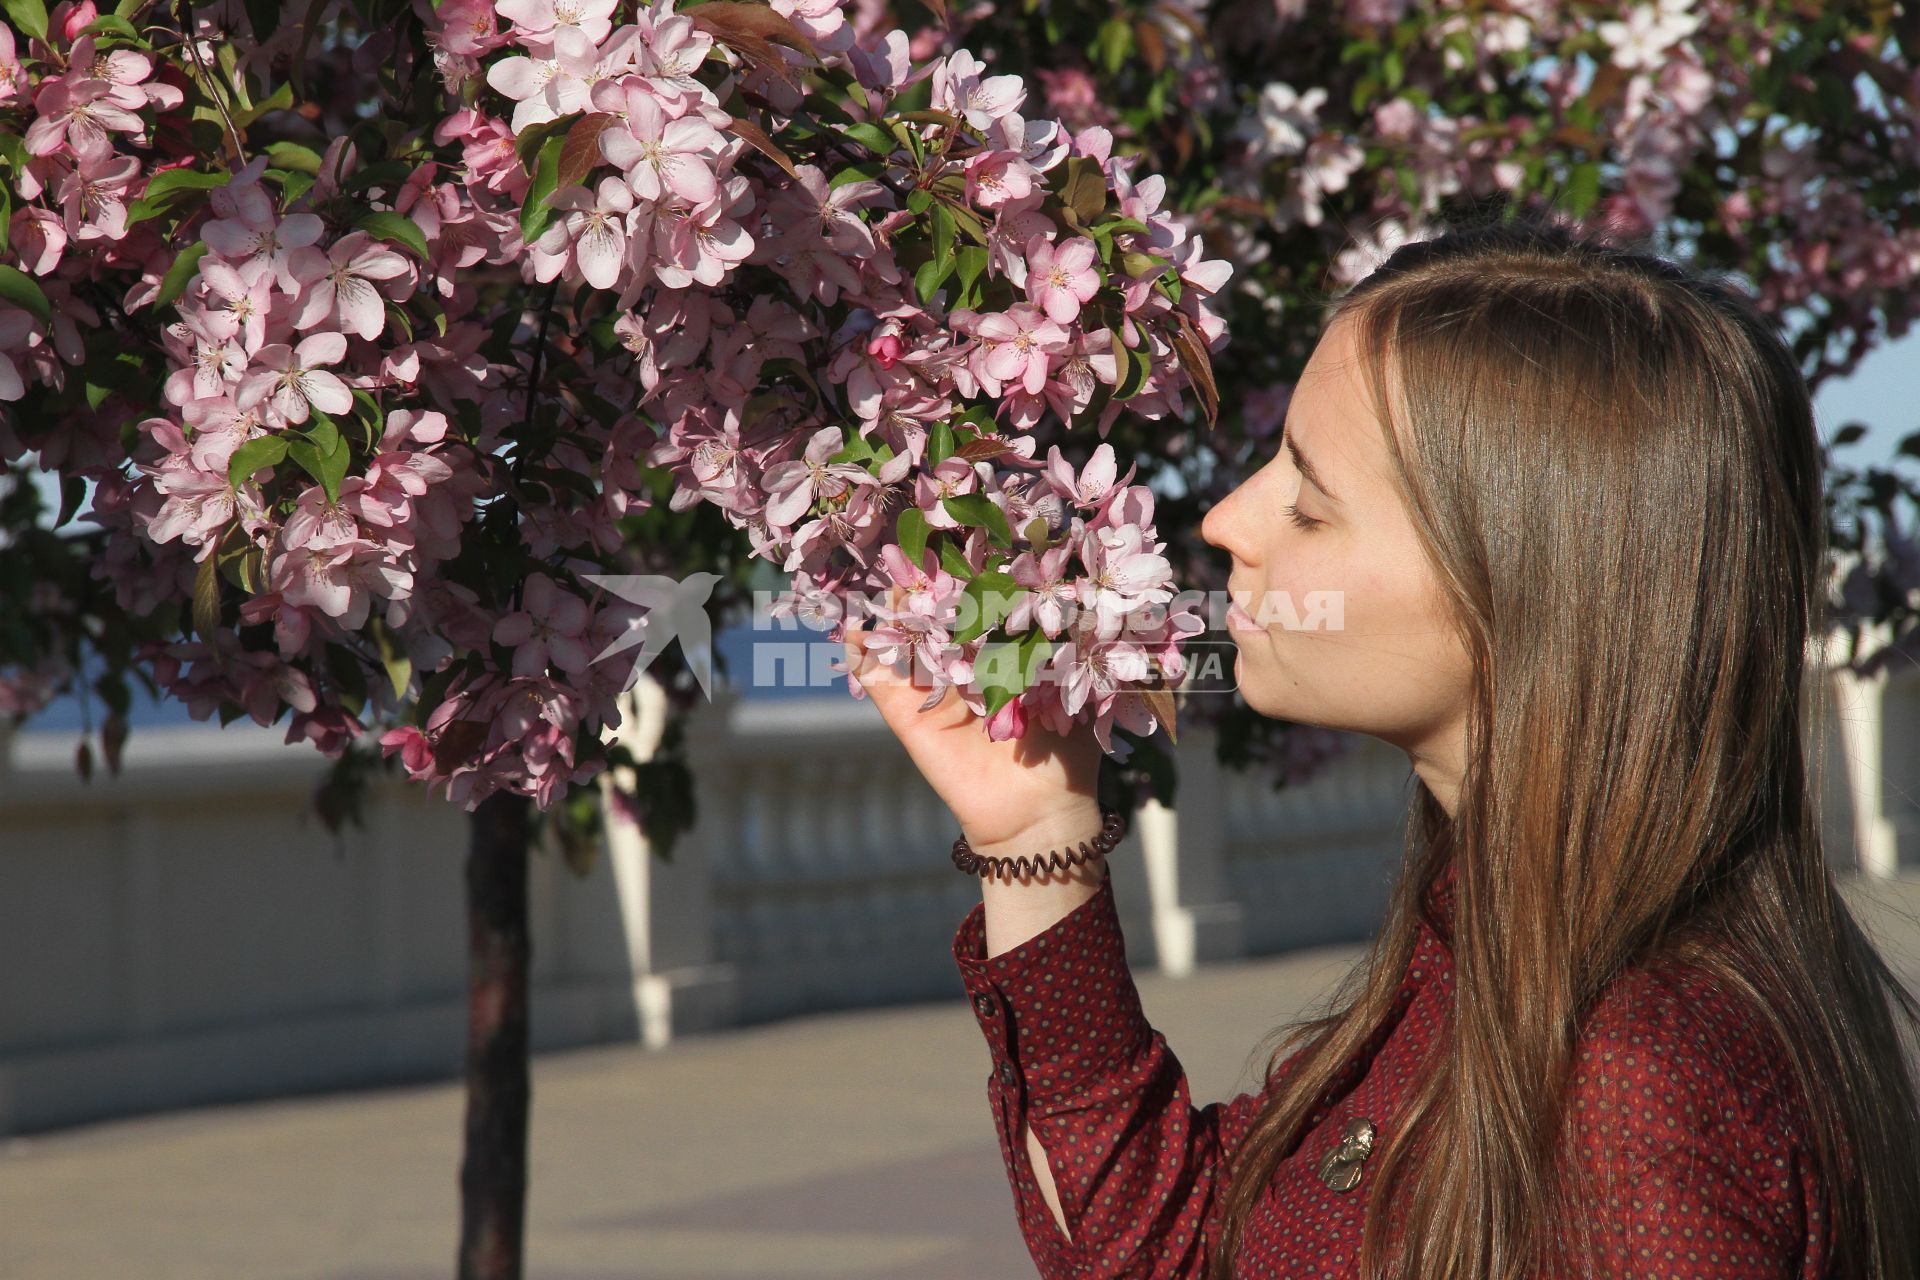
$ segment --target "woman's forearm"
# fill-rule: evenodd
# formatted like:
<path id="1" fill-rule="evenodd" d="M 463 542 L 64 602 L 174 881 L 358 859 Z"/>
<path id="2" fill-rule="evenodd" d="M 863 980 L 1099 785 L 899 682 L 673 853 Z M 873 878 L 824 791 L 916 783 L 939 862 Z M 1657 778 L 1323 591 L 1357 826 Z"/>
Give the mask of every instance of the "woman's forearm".
<path id="1" fill-rule="evenodd" d="M 986 953 L 989 959 L 1017 947 L 1056 924 L 1098 892 L 1107 871 L 1104 857 L 1094 857 L 1079 865 L 1029 876 L 1024 880 L 988 876 L 982 880 Z M 1051 850 L 1077 847 L 1081 841 L 1089 841 L 1100 832 L 1101 816 L 1096 805 L 1083 812 L 1068 813 L 1024 833 L 1018 840 L 974 848 L 974 853 L 992 857 L 1041 857 Z M 1023 1118 L 1019 1135 L 1045 1202 L 1064 1235 L 1071 1240 L 1045 1149 Z"/>

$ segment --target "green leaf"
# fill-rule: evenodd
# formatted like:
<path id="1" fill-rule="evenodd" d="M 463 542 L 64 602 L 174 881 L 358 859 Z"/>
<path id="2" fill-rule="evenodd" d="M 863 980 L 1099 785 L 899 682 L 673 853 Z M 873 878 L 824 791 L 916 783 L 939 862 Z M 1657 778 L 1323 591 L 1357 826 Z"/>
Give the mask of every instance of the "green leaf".
<path id="1" fill-rule="evenodd" d="M 281 210 L 286 210 L 315 184 L 318 175 L 295 171 L 287 174 L 281 184 L 282 189 Z"/>
<path id="2" fill-rule="evenodd" d="M 82 35 L 92 35 L 98 37 L 116 37 L 144 47 L 149 47 L 133 25 L 123 17 L 115 15 L 105 15 L 95 19 L 82 30 Z"/>
<path id="3" fill-rule="evenodd" d="M 323 157 L 311 148 L 295 142 L 281 141 L 272 144 L 267 151 L 270 164 L 281 169 L 312 175 L 318 174 Z"/>
<path id="4" fill-rule="evenodd" d="M 514 146 L 516 154 L 525 169 L 532 173 L 536 167 L 538 154 L 555 136 L 562 136 L 583 113 L 573 112 L 548 121 L 544 121 L 530 126 L 515 138 Z"/>
<path id="5" fill-rule="evenodd" d="M 180 297 L 197 274 L 200 261 L 210 249 L 203 241 L 188 247 L 179 254 L 163 278 L 160 289 L 154 300 L 155 307 L 168 305 Z"/>
<path id="6" fill-rule="evenodd" d="M 229 467 L 230 485 L 237 490 L 258 470 L 276 465 L 286 457 L 288 452 L 288 439 L 280 435 L 266 435 L 242 444 L 231 456 Z"/>
<path id="7" fill-rule="evenodd" d="M 379 615 L 375 613 L 369 616 L 370 626 L 382 663 L 390 682 L 396 699 L 403 699 L 412 677 L 411 661 L 404 648 L 396 644 L 392 635 Z"/>
<path id="8" fill-rule="evenodd" d="M 1131 28 L 1126 21 L 1118 17 L 1111 17 L 1102 24 L 1095 37 L 1095 51 L 1109 76 L 1117 76 L 1133 48 L 1134 38 Z"/>
<path id="9" fill-rule="evenodd" d="M 51 324 L 52 310 L 49 300 L 34 279 L 15 267 L 0 264 L 0 299 L 13 303 L 32 314 L 44 324 Z"/>
<path id="10" fill-rule="evenodd" d="M 84 477 L 69 474 L 62 477 L 62 502 L 54 525 L 56 529 L 62 527 L 75 516 L 86 493 L 86 481 Z"/>
<path id="11" fill-rule="evenodd" d="M 1001 625 L 1016 605 L 1017 599 L 1025 591 L 1004 570 L 990 569 L 983 571 L 968 582 L 964 593 L 971 603 L 971 608 L 962 611 L 962 622 L 953 635 L 958 643 L 966 643 Z"/>
<path id="12" fill-rule="evenodd" d="M 964 526 L 987 528 L 990 537 L 997 545 L 1012 546 L 1011 530 L 1004 511 L 982 492 L 947 496 L 942 499 L 943 510 Z"/>
<path id="13" fill-rule="evenodd" d="M 1143 388 L 1151 371 L 1151 363 L 1144 347 L 1138 348 L 1116 347 L 1116 354 L 1122 362 L 1119 381 L 1114 391 L 1114 398 L 1125 401 L 1138 394 Z"/>
<path id="14" fill-rule="evenodd" d="M 953 430 L 950 424 L 943 420 L 935 425 L 930 433 L 924 456 L 924 466 L 931 468 L 952 455 L 956 447 L 956 443 Z"/>
<path id="15" fill-rule="evenodd" d="M 13 24 L 29 37 L 45 40 L 47 33 L 48 14 L 44 3 L 40 0 L 4 0 L 4 11 Z"/>
<path id="16" fill-rule="evenodd" d="M 909 562 L 917 567 L 921 566 L 929 535 L 929 526 L 924 512 L 916 507 L 908 507 L 901 511 L 896 523 L 896 541 Z"/>
<path id="17" fill-rule="evenodd" d="M 526 199 L 521 211 L 521 225 L 523 241 L 530 243 L 538 238 L 545 230 L 552 217 L 552 211 L 548 202 L 557 186 L 560 155 L 565 143 L 565 134 L 554 134 L 540 149 Z"/>
<path id="18" fill-rule="evenodd" d="M 872 441 L 864 435 L 855 432 L 847 435 L 843 447 L 827 461 L 831 463 L 858 463 L 865 462 L 874 456 Z"/>
<path id="19" fill-rule="evenodd" d="M 370 393 L 363 389 L 355 388 L 352 392 L 353 397 L 364 413 L 362 420 L 368 428 L 367 446 L 370 452 L 375 449 L 379 440 L 384 435 L 385 423 L 385 416 L 379 404 Z"/>
<path id="20" fill-rule="evenodd" d="M 373 211 L 360 216 L 355 225 L 378 239 L 403 246 L 424 261 L 430 259 L 430 251 L 423 230 L 409 217 L 392 211 Z"/>
<path id="21" fill-rule="evenodd" d="M 960 546 L 951 538 L 941 538 L 938 552 L 942 568 L 952 576 L 963 581 L 970 581 L 974 574 L 973 570 Z"/>
<path id="22" fill-rule="evenodd" d="M 1065 178 L 1059 193 L 1062 203 L 1070 208 L 1083 226 L 1089 225 L 1106 210 L 1108 193 L 1105 176 L 1097 160 L 1089 156 L 1078 156 L 1069 159 L 1065 167 Z"/>
<path id="23" fill-rule="evenodd" d="M 210 648 L 217 651 L 214 641 L 221 617 L 218 569 L 218 546 L 206 551 L 197 568 L 191 611 L 193 626 L 196 636 Z"/>
<path id="24" fill-rule="evenodd" d="M 931 192 L 924 188 L 916 188 L 909 192 L 906 201 L 908 209 L 916 215 L 923 214 L 932 203 L 934 198 Z"/>
<path id="25" fill-rule="evenodd" d="M 914 278 L 915 289 L 923 305 L 931 305 L 935 294 L 950 273 L 952 264 L 950 260 L 945 266 L 936 258 L 929 258 L 916 272 Z"/>
<path id="26" fill-rule="evenodd" d="M 866 180 L 877 180 L 884 174 L 886 166 L 882 161 L 874 160 L 848 166 L 835 173 L 829 182 L 830 190 L 851 182 Z"/>
<path id="27" fill-rule="evenodd" d="M 956 221 L 951 207 L 943 201 L 934 206 L 932 219 L 934 260 L 941 264 L 943 274 L 953 264 L 954 242 L 956 231 Z"/>
<path id="28" fill-rule="evenodd" d="M 892 134 L 878 125 L 870 122 L 861 122 L 846 127 L 840 131 L 842 137 L 856 142 L 882 157 L 891 156 L 898 148 L 898 143 Z"/>
<path id="29" fill-rule="evenodd" d="M 166 213 L 178 198 L 189 193 L 223 187 L 229 182 L 231 175 L 227 173 L 211 173 L 182 168 L 162 171 L 150 181 L 140 197 L 128 206 L 127 225 L 131 226 Z"/>
<path id="30" fill-rule="evenodd" d="M 350 460 L 350 451 L 338 428 L 326 414 L 314 409 L 314 423 L 301 434 L 288 442 L 287 454 L 324 488 L 329 502 L 337 502 L 340 481 L 346 473 Z"/>
<path id="31" fill-rule="evenodd" d="M 1051 654 L 1052 642 L 1036 627 L 1016 639 L 998 640 L 982 645 L 974 664 L 975 681 L 979 685 L 989 715 L 995 713 L 1030 686 Z"/>
<path id="32" fill-rule="evenodd" d="M 291 109 L 295 100 L 291 84 L 283 82 L 269 97 L 252 106 L 233 113 L 235 123 L 243 130 L 271 111 Z"/>
<path id="33" fill-rule="evenodd" d="M 1592 208 L 1598 199 L 1600 188 L 1600 170 L 1597 163 L 1587 163 L 1575 167 L 1562 194 L 1562 202 L 1567 213 L 1576 218 L 1584 217 Z"/>
<path id="34" fill-rule="evenodd" d="M 985 271 L 989 258 L 988 251 L 984 248 L 972 245 L 960 246 L 956 256 L 959 280 L 962 290 L 970 289 Z"/>

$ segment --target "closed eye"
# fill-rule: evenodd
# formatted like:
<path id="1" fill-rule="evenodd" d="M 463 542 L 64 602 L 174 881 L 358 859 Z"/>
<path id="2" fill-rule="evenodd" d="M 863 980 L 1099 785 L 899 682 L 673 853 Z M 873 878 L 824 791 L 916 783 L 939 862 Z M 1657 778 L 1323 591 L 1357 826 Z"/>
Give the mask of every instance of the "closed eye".
<path id="1" fill-rule="evenodd" d="M 1323 523 L 1323 521 L 1300 512 L 1296 505 L 1290 504 L 1282 508 L 1283 513 L 1288 517 L 1295 526 L 1304 529 L 1310 528 Z"/>

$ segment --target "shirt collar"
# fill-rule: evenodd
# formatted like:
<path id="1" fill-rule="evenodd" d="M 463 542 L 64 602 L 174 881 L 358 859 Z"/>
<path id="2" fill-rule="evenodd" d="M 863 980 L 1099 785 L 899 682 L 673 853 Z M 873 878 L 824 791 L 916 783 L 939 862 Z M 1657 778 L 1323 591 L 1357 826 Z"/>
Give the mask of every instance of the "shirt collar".
<path id="1" fill-rule="evenodd" d="M 1450 855 L 1442 871 L 1428 887 L 1424 895 L 1424 900 L 1435 921 L 1434 930 L 1445 943 L 1451 944 L 1454 913 L 1457 859 Z"/>

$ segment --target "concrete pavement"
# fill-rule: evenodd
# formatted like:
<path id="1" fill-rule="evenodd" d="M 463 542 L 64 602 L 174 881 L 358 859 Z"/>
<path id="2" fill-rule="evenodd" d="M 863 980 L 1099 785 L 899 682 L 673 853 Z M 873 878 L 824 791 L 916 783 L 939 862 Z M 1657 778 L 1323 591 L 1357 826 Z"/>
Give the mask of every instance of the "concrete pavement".
<path id="1" fill-rule="evenodd" d="M 1035 1273 L 1018 1233 L 986 1098 L 989 1055 L 955 975 L 952 1001 L 804 1017 L 690 1038 L 659 1052 L 612 1046 L 543 1055 L 535 1060 L 527 1275 L 532 1280 L 1026 1280 Z M 0 1143 L 0 1278 L 37 1280 L 446 1280 L 454 1274 L 462 1090 L 457 1081 L 187 1111 L 112 1122 Z M 1331 991 L 1362 949 L 1340 946 L 1209 967 L 1184 980 L 1141 975 L 1142 1004 L 1186 1065 L 1197 1103 L 1251 1089 L 1262 1063 L 1252 1055 L 1264 1035 Z M 1920 975 L 1920 876 L 1846 890 L 1898 969 Z"/>

